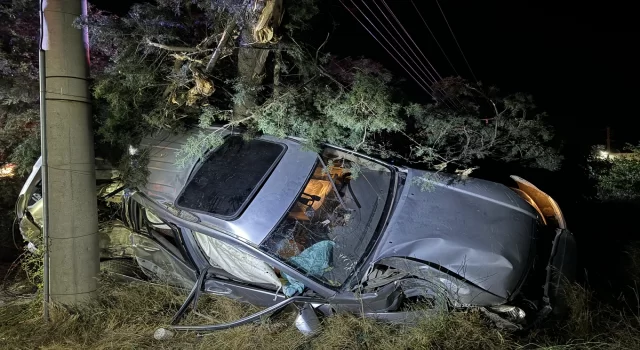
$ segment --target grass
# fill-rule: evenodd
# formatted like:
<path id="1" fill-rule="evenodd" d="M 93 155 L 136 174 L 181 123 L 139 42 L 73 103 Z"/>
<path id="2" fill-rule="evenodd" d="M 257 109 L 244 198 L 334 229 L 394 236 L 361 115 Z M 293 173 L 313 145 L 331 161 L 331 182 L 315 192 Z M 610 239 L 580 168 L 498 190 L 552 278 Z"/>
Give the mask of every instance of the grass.
<path id="1" fill-rule="evenodd" d="M 472 313 L 449 317 L 444 315 L 436 320 L 413 327 L 397 327 L 349 315 L 341 315 L 326 319 L 321 333 L 311 339 L 303 337 L 293 325 L 293 315 L 286 314 L 261 324 L 243 326 L 198 337 L 193 333 L 179 333 L 172 339 L 164 341 L 155 341 L 152 336 L 154 331 L 169 320 L 185 297 L 184 293 L 169 287 L 138 283 L 123 285 L 107 278 L 103 278 L 96 303 L 85 308 L 73 310 L 58 307 L 52 308 L 50 324 L 46 324 L 40 319 L 41 303 L 38 299 L 28 304 L 0 308 L 0 348 L 7 349 L 138 349 L 143 348 L 166 349 L 257 349 L 387 349 L 446 348 L 474 348 L 483 349 L 498 348 L 504 343 L 503 334 L 484 326 L 478 314 Z M 207 315 L 212 321 L 191 313 L 182 323 L 187 324 L 230 321 L 255 312 L 259 308 L 225 298 L 208 296 L 200 302 L 199 313 Z"/>
<path id="2" fill-rule="evenodd" d="M 102 275 L 97 302 L 79 309 L 52 307 L 50 323 L 43 323 L 41 316 L 41 300 L 36 298 L 26 303 L 10 303 L 0 306 L 0 349 L 7 349 L 277 349 L 538 349 L 640 349 L 640 329 L 638 314 L 627 310 L 614 310 L 597 302 L 586 288 L 576 286 L 568 292 L 571 305 L 571 315 L 565 322 L 545 325 L 524 335 L 508 333 L 489 326 L 478 312 L 445 314 L 412 326 L 395 326 L 349 315 L 338 315 L 324 319 L 321 333 L 308 339 L 302 336 L 293 325 L 293 314 L 285 314 L 260 324 L 249 325 L 213 333 L 200 338 L 193 333 L 177 333 L 174 338 L 162 341 L 153 340 L 153 332 L 170 319 L 186 296 L 186 292 L 166 286 L 145 283 L 123 284 Z M 181 323 L 186 324 L 218 323 L 230 321 L 257 311 L 257 307 L 221 297 L 205 296 L 200 302 L 198 315 L 192 313 Z"/>

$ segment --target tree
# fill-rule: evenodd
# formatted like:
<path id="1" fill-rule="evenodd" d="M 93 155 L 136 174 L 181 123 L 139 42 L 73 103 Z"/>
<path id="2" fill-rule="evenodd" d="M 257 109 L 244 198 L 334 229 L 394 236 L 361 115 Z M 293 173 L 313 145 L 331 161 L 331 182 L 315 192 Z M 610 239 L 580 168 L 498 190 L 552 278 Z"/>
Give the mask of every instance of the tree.
<path id="1" fill-rule="evenodd" d="M 282 0 L 224 0 L 212 1 L 159 0 L 154 4 L 147 3 L 134 5 L 127 16 L 121 18 L 95 10 L 84 22 L 89 25 L 94 57 L 107 58 L 109 64 L 105 67 L 93 67 L 96 80 L 94 91 L 96 97 L 105 103 L 99 116 L 100 134 L 107 141 L 135 142 L 150 127 L 176 129 L 197 121 L 201 106 L 211 105 L 219 108 L 227 119 L 234 115 L 241 119 L 247 109 L 258 104 L 262 87 L 267 56 L 278 44 L 276 33 L 282 17 Z M 313 4 L 314 0 L 295 2 L 291 10 L 303 3 Z M 129 131 L 123 135 L 123 128 Z"/>
<path id="2" fill-rule="evenodd" d="M 18 173 L 23 173 L 30 169 L 39 154 L 40 143 L 39 138 L 39 117 L 38 60 L 39 22 L 37 7 L 37 2 L 24 0 L 15 0 L 0 2 L 0 20 L 3 24 L 0 28 L 0 165 L 7 162 L 16 163 Z"/>
<path id="3" fill-rule="evenodd" d="M 433 87 L 440 93 L 432 103 L 424 105 L 409 102 L 394 84 L 393 76 L 379 64 L 366 59 L 342 58 L 322 52 L 323 42 L 315 46 L 301 39 L 302 32 L 321 5 L 319 1 L 261 0 L 218 0 L 214 1 L 158 0 L 154 3 L 135 4 L 128 15 L 121 18 L 97 11 L 81 22 L 90 28 L 94 57 L 104 57 L 106 64 L 95 75 L 94 94 L 99 103 L 99 134 L 105 140 L 122 146 L 136 143 L 145 133 L 157 128 L 177 130 L 195 125 L 205 127 L 220 123 L 230 127 L 241 124 L 252 134 L 292 135 L 306 138 L 309 147 L 328 142 L 384 157 L 390 157 L 440 170 L 459 171 L 467 176 L 475 161 L 485 158 L 524 162 L 533 166 L 557 169 L 560 159 L 550 145 L 553 135 L 528 95 L 520 94 L 503 96 L 495 89 L 469 83 L 459 78 L 445 79 Z M 195 157 L 222 142 L 219 134 L 204 131 L 190 140 L 182 151 L 182 158 Z"/>
<path id="4" fill-rule="evenodd" d="M 640 200 L 640 146 L 627 146 L 628 153 L 611 158 L 600 156 L 601 150 L 596 147 L 590 160 L 590 168 L 592 176 L 596 180 L 597 198 L 603 201 L 635 202 Z"/>

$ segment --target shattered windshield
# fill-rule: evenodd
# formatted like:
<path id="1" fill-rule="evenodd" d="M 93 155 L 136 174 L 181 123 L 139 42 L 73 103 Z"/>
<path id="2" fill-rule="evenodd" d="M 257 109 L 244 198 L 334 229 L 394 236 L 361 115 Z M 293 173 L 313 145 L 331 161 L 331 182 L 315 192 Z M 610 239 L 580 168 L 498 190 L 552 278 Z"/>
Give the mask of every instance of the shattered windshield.
<path id="1" fill-rule="evenodd" d="M 373 239 L 377 226 L 381 219 L 389 192 L 393 174 L 389 168 L 350 153 L 326 147 L 320 156 L 313 172 L 296 201 L 282 220 L 263 242 L 260 247 L 303 272 L 330 285 L 339 286 L 344 283 L 366 251 L 369 242 Z"/>

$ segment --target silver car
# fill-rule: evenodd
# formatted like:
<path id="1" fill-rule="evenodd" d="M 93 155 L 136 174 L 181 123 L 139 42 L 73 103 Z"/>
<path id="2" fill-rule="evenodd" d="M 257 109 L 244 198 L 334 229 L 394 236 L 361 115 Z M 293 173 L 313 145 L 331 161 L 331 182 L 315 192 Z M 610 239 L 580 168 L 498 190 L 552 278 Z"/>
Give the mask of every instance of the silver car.
<path id="1" fill-rule="evenodd" d="M 555 200 L 525 180 L 512 175 L 514 188 L 478 179 L 461 179 L 393 165 L 344 148 L 326 145 L 315 151 L 304 146 L 301 139 L 264 136 L 249 140 L 222 128 L 209 131 L 225 137 L 222 145 L 178 167 L 176 156 L 192 133 L 177 135 L 162 133 L 144 139 L 138 150 L 148 155 L 148 182 L 144 188 L 125 188 L 115 180 L 117 174 L 101 169 L 97 191 L 103 209 L 117 211 L 100 225 L 101 258 L 107 262 L 131 259 L 148 278 L 161 279 L 192 290 L 187 300 L 171 322 L 173 329 L 207 331 L 237 326 L 276 313 L 292 303 L 300 311 L 296 323 L 304 333 L 313 333 L 320 317 L 343 311 L 392 322 L 411 322 L 445 310 L 477 308 L 501 326 L 517 329 L 528 327 L 550 314 L 563 312 L 562 287 L 575 276 L 576 243 Z M 226 325 L 178 326 L 181 317 L 202 292 L 231 297 L 267 308 L 259 313 Z M 21 193 L 16 207 L 22 233 L 35 250 L 41 223 L 40 170 L 38 162 Z M 429 306 L 418 311 L 410 306 L 417 301 Z"/>

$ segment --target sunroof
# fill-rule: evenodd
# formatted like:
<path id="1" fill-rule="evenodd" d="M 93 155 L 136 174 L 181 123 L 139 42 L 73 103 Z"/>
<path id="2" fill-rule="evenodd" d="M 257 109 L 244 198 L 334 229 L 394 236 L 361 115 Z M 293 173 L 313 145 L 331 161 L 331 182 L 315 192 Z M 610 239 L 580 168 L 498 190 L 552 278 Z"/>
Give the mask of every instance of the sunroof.
<path id="1" fill-rule="evenodd" d="M 267 177 L 285 149 L 283 145 L 267 141 L 256 139 L 246 141 L 240 136 L 233 136 L 228 137 L 220 147 L 210 153 L 206 160 L 202 162 L 199 168 L 177 200 L 177 205 L 184 208 L 228 218 L 237 216 L 249 202 L 258 188 Z"/>

